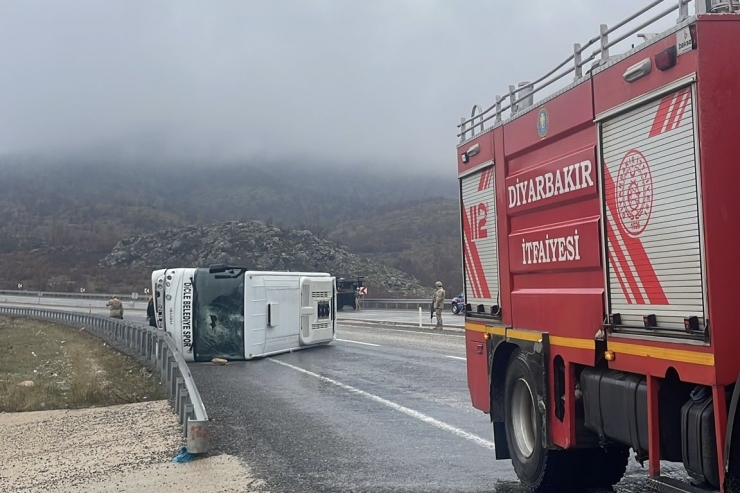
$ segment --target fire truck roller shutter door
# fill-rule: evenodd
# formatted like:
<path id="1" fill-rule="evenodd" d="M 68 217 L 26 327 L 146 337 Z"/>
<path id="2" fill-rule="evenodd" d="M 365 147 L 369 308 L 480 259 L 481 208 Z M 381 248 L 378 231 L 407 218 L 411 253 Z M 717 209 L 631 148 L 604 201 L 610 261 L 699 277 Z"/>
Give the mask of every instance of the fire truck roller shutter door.
<path id="1" fill-rule="evenodd" d="M 498 303 L 499 280 L 495 185 L 495 165 L 462 178 L 461 190 L 462 196 L 463 248 L 465 271 L 465 287 L 466 303 L 470 305 L 475 314 L 479 305 L 483 305 L 486 314 L 491 314 L 491 308 Z"/>
<path id="2" fill-rule="evenodd" d="M 606 222 L 610 313 L 620 313 L 622 325 L 644 327 L 643 316 L 655 314 L 658 329 L 684 330 L 684 318 L 695 315 L 703 328 L 705 312 L 699 214 L 699 202 L 692 88 L 684 88 L 669 95 L 643 105 L 604 122 L 602 128 L 603 170 Z"/>

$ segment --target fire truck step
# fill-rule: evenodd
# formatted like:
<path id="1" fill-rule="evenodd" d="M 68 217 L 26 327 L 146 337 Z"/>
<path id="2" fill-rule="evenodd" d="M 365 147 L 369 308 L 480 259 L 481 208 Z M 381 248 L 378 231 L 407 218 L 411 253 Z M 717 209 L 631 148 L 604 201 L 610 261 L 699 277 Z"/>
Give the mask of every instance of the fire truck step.
<path id="1" fill-rule="evenodd" d="M 666 477 L 660 477 L 656 478 L 649 478 L 647 481 L 648 490 L 663 493 L 718 493 L 718 490 L 711 489 L 707 489 L 691 485 L 691 484 Z"/>

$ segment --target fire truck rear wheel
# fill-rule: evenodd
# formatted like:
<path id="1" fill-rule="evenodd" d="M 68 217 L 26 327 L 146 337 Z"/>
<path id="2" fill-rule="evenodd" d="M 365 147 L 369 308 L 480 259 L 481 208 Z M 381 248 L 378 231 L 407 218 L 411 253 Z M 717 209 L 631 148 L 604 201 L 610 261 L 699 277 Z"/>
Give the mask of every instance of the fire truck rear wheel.
<path id="1" fill-rule="evenodd" d="M 536 492 L 549 491 L 564 491 L 577 476 L 571 473 L 572 451 L 549 450 L 542 446 L 542 435 L 543 421 L 536 404 L 535 381 L 523 352 L 518 349 L 512 354 L 507 370 L 505 385 L 506 438 L 513 466 L 518 477 L 525 486 Z"/>

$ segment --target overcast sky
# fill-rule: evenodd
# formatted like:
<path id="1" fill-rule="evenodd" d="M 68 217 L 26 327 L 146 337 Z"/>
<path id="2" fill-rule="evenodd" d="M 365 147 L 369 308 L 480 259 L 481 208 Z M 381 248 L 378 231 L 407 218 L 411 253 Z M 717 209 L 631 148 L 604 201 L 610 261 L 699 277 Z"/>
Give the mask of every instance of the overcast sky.
<path id="1" fill-rule="evenodd" d="M 584 42 L 598 33 L 599 23 L 613 24 L 647 4 L 647 0 L 290 0 L 56 1 L 0 0 L 0 154 L 35 152 L 77 152 L 92 149 L 122 149 L 139 157 L 200 158 L 210 161 L 290 156 L 315 161 L 387 165 L 454 173 L 456 123 L 476 103 L 487 106 L 512 83 L 540 76 L 570 54 L 574 42 Z"/>

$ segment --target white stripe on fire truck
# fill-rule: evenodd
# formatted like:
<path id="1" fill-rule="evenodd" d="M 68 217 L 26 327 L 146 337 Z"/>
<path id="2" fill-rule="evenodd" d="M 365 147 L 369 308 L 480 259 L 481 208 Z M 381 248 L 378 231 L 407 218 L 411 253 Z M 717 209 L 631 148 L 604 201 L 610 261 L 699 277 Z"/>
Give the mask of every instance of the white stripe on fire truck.
<path id="1" fill-rule="evenodd" d="M 491 185 L 492 181 L 493 173 L 493 166 L 481 173 L 480 182 L 479 181 L 478 191 L 482 191 L 487 189 Z"/>
<path id="2" fill-rule="evenodd" d="M 623 291 L 626 299 L 633 299 L 636 304 L 640 304 L 639 294 L 635 295 L 635 291 L 639 291 L 639 288 L 636 288 L 637 281 L 634 277 L 626 259 L 623 248 L 618 239 L 618 231 L 613 225 L 613 218 L 607 208 L 607 230 L 609 245 L 611 245 L 610 254 L 612 254 L 616 265 L 620 268 L 619 273 L 624 280 Z"/>
<path id="3" fill-rule="evenodd" d="M 611 250 L 608 255 L 609 257 L 609 261 L 616 276 L 619 284 L 628 304 L 632 304 L 632 298 L 628 292 L 628 288 L 625 283 L 624 273 L 622 271 L 621 266 L 616 260 Z"/>
<path id="4" fill-rule="evenodd" d="M 480 299 L 487 297 L 486 296 L 487 287 L 482 266 L 480 264 L 480 260 L 477 254 L 477 250 L 471 238 L 471 229 L 469 220 L 466 209 L 463 213 L 464 243 L 466 248 L 468 264 L 469 268 L 467 269 L 473 282 L 474 289 L 473 296 Z"/>
<path id="5" fill-rule="evenodd" d="M 684 115 L 690 100 L 690 90 L 686 90 L 677 95 L 674 105 L 674 110 L 669 119 L 666 128 L 667 131 L 676 129 L 680 124 Z"/>
<path id="6" fill-rule="evenodd" d="M 691 91 L 688 89 L 665 97 L 661 101 L 657 109 L 648 137 L 656 137 L 667 131 L 673 130 L 679 126 L 691 99 Z"/>
<path id="7" fill-rule="evenodd" d="M 624 259 L 630 269 L 625 269 L 628 281 L 632 281 L 632 272 L 639 273 L 631 287 L 636 298 L 636 304 L 655 304 L 662 305 L 669 304 L 660 280 L 653 268 L 652 262 L 639 238 L 631 238 L 626 231 L 614 218 L 614 212 L 618 209 L 612 191 L 616 188 L 607 167 L 605 167 L 603 176 L 606 188 L 611 191 L 606 194 L 607 210 L 610 214 L 610 223 L 616 228 L 614 232 L 619 242 L 625 249 Z M 646 279 L 650 286 L 648 295 L 648 288 L 645 284 Z M 637 258 L 637 265 L 632 261 Z M 618 251 L 617 258 L 621 260 Z"/>
<path id="8" fill-rule="evenodd" d="M 474 298 L 480 298 L 480 290 L 477 277 L 472 259 L 472 253 L 470 250 L 468 231 L 464 231 L 464 252 L 465 256 L 467 277 L 470 282 L 470 285 L 472 292 Z"/>
<path id="9" fill-rule="evenodd" d="M 626 265 L 634 279 L 641 298 L 649 302 L 649 298 L 644 288 L 644 284 L 639 272 L 635 265 L 630 251 L 627 247 L 623 237 L 613 217 L 609 214 L 610 225 L 615 233 L 615 236 L 623 253 Z M 639 299 L 636 295 L 635 299 Z"/>

